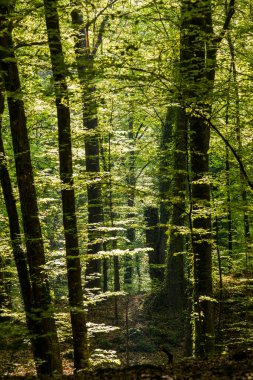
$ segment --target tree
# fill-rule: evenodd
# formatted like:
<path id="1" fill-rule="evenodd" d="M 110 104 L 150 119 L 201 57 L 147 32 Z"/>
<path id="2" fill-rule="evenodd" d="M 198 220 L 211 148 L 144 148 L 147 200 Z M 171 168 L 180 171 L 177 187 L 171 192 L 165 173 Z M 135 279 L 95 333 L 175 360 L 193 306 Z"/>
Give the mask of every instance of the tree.
<path id="1" fill-rule="evenodd" d="M 182 18 L 182 56 L 181 60 L 182 68 L 182 96 L 186 107 L 191 107 L 188 116 L 189 127 L 191 178 L 191 216 L 192 220 L 191 231 L 191 239 L 194 258 L 194 308 L 197 317 L 195 323 L 196 345 L 195 349 L 197 354 L 202 355 L 212 351 L 214 339 L 214 330 L 212 288 L 212 258 L 211 235 L 210 190 L 210 184 L 208 179 L 209 165 L 209 157 L 210 125 L 205 121 L 211 117 L 212 101 L 212 95 L 214 84 L 216 64 L 217 49 L 228 27 L 234 12 L 234 0 L 231 1 L 221 33 L 217 38 L 213 32 L 211 2 L 207 0 L 200 0 L 193 3 L 187 0 L 182 2 L 181 12 Z"/>
<path id="2" fill-rule="evenodd" d="M 144 211 L 144 215 L 146 226 L 146 243 L 147 247 L 152 248 L 152 250 L 149 254 L 149 270 L 152 289 L 156 290 L 160 288 L 163 278 L 163 268 L 160 267 L 164 264 L 164 258 L 161 254 L 160 246 L 161 240 L 161 228 L 159 225 L 159 211 L 157 207 L 148 206 Z"/>
<path id="3" fill-rule="evenodd" d="M 15 58 L 12 37 L 11 11 L 13 10 L 11 5 L 2 4 L 0 8 L 1 22 L 0 38 L 1 54 L 0 58 L 1 68 L 1 77 L 4 78 L 4 83 L 7 94 L 7 100 L 8 104 L 16 171 L 23 223 L 23 228 L 25 236 L 25 240 L 33 299 L 32 307 L 30 312 L 32 321 L 33 343 L 33 351 L 39 377 L 40 376 L 49 376 L 55 373 L 62 373 L 62 365 L 61 361 L 57 334 L 52 307 L 49 285 L 47 275 L 44 269 L 45 265 L 45 260 L 44 249 L 37 202 L 36 191 L 34 184 L 33 169 L 30 154 L 30 147 L 26 123 L 26 119 L 17 63 Z"/>
<path id="4" fill-rule="evenodd" d="M 87 334 L 83 295 L 88 293 L 91 323 L 112 316 L 113 304 L 106 298 L 111 295 L 115 303 L 113 323 L 120 327 L 125 319 L 127 362 L 132 348 L 157 350 L 155 345 L 167 339 L 173 348 L 180 334 L 180 348 L 187 339 L 187 354 L 206 355 L 214 349 L 214 330 L 220 345 L 230 346 L 225 331 L 230 315 L 222 311 L 236 309 L 240 299 L 227 304 L 228 287 L 235 282 L 250 292 L 247 276 L 252 268 L 250 249 L 252 197 L 246 186 L 253 187 L 250 175 L 252 170 L 251 95 L 252 64 L 249 3 L 237 2 L 236 22 L 229 28 L 235 2 L 203 0 L 118 2 L 103 0 L 97 4 L 75 0 L 47 1 L 47 19 L 51 56 L 49 60 L 43 3 L 16 0 L 15 12 L 8 16 L 15 26 L 12 37 L 23 93 L 14 99 L 24 100 L 35 184 L 46 257 L 43 276 L 49 276 L 62 341 L 66 337 L 62 350 L 75 348 L 75 368 L 88 367 Z M 17 277 L 13 259 L 8 261 L 0 280 L 2 307 L 6 306 L 5 274 L 11 272 L 12 286 L 8 291 L 13 302 L 7 321 L 12 323 L 15 310 L 23 312 L 16 284 L 19 276 L 30 335 L 35 337 L 33 320 L 29 323 L 34 295 L 27 260 L 22 226 L 18 219 L 20 203 L 16 191 L 16 175 L 6 109 L 3 116 L 0 168 L 2 191 L 0 195 L 1 257 L 7 257 L 13 251 L 18 271 Z M 118 341 L 109 334 L 109 342 L 91 337 L 91 349 L 103 344 L 117 350 Z M 72 316 L 81 316 L 77 324 L 72 320 L 75 330 L 71 341 L 71 329 L 68 325 L 68 315 L 70 308 Z M 141 323 L 135 326 L 137 315 L 146 295 L 145 310 Z M 104 294 L 99 291 L 102 259 L 104 264 L 102 275 Z M 15 97 L 3 84 L 2 94 L 7 97 Z M 14 57 L 2 58 L 2 67 L 9 65 Z M 245 306 L 245 317 L 238 320 L 250 322 L 250 314 Z M 82 286 L 84 270 L 86 265 L 86 288 Z M 131 262 L 130 272 L 125 271 L 126 262 Z M 4 241 L 9 226 L 11 239 Z M 69 306 L 66 301 L 68 292 L 67 277 L 69 285 Z M 60 177 L 58 171 L 58 152 L 60 159 Z M 234 286 L 230 294 L 234 295 L 238 288 Z M 8 76 L 3 69 L 3 83 Z M 130 293 L 126 298 L 121 288 Z M 97 328 L 91 325 L 91 334 Z M 145 325 L 148 314 L 150 324 Z M 146 328 L 150 335 L 146 341 Z M 56 102 L 57 112 L 52 112 Z M 222 300 L 222 307 L 215 304 Z"/>
<path id="5" fill-rule="evenodd" d="M 185 234 L 184 229 L 186 222 L 186 209 L 185 200 L 187 189 L 187 119 L 183 104 L 180 104 L 179 108 L 177 109 L 176 116 L 174 136 L 174 174 L 172 184 L 172 202 L 173 204 L 171 213 L 170 228 L 169 250 L 167 259 L 166 272 L 164 283 L 164 286 L 168 304 L 176 309 L 181 309 L 185 306 L 186 286 L 184 275 Z"/>
<path id="6" fill-rule="evenodd" d="M 101 288 L 100 275 L 101 271 L 100 264 L 100 260 L 95 257 L 98 252 L 102 250 L 102 240 L 100 236 L 99 227 L 103 225 L 103 212 L 101 187 L 100 162 L 99 139 L 97 107 L 97 103 L 95 93 L 95 73 L 94 60 L 98 49 L 102 41 L 103 34 L 108 18 L 106 15 L 101 23 L 95 42 L 92 44 L 90 37 L 90 27 L 97 21 L 98 15 L 91 21 L 84 22 L 81 8 L 81 4 L 79 0 L 71 1 L 72 12 L 71 13 L 73 27 L 75 32 L 75 54 L 76 58 L 78 75 L 81 87 L 82 101 L 83 127 L 86 132 L 85 141 L 85 148 L 86 170 L 88 177 L 87 185 L 88 229 L 88 254 L 93 255 L 88 260 L 86 270 L 86 276 L 89 288 Z M 103 11 L 111 4 L 108 4 Z"/>
<path id="7" fill-rule="evenodd" d="M 235 113 L 236 126 L 235 124 L 236 132 L 236 138 L 238 146 L 238 155 L 241 160 L 242 158 L 242 141 L 241 134 L 242 136 L 241 130 L 240 105 L 239 89 L 237 77 L 237 69 L 235 61 L 235 51 L 233 42 L 230 35 L 228 35 L 228 41 L 231 58 L 231 69 L 233 81 L 233 85 L 235 94 L 235 108 L 236 115 Z M 248 262 L 248 257 L 250 253 L 251 240 L 250 227 L 250 223 L 248 211 L 248 205 L 247 194 L 244 177 L 241 168 L 240 170 L 241 194 L 242 201 L 243 205 L 243 222 L 244 228 L 245 250 L 245 263 L 247 268 Z"/>
<path id="8" fill-rule="evenodd" d="M 57 10 L 57 2 L 53 0 L 45 0 L 44 2 L 46 23 L 53 75 L 58 125 L 59 158 L 60 162 L 60 176 L 62 184 L 61 192 L 62 200 L 64 233 L 65 237 L 69 300 L 72 329 L 73 334 L 74 356 L 74 364 L 76 369 L 87 368 L 89 359 L 86 320 L 86 313 L 84 309 L 80 259 L 75 204 L 75 198 L 73 178 L 72 160 L 71 137 L 70 112 L 66 79 L 66 71 L 62 48 L 58 15 Z"/>
<path id="9" fill-rule="evenodd" d="M 2 135 L 2 115 L 4 111 L 4 89 L 2 86 L 0 93 L 0 178 L 8 217 L 10 234 L 13 254 L 17 269 L 20 286 L 25 309 L 28 327 L 30 333 L 32 338 L 33 332 L 33 321 L 31 317 L 32 305 L 33 305 L 31 284 L 28 270 L 26 254 L 22 248 L 21 234 L 18 213 L 11 181 L 7 164 L 5 152 Z"/>

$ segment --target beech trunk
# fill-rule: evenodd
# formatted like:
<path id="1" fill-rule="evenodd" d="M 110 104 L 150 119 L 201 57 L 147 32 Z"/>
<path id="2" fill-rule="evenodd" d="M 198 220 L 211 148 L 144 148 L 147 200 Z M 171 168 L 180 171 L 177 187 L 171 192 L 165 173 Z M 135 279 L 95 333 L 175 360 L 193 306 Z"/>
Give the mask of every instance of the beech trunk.
<path id="1" fill-rule="evenodd" d="M 33 328 L 34 350 L 34 356 L 39 377 L 50 376 L 56 373 L 62 374 L 62 367 L 56 327 L 53 313 L 49 285 L 45 269 L 45 256 L 38 210 L 36 191 L 34 184 L 33 170 L 30 153 L 30 148 L 23 101 L 18 69 L 15 57 L 12 36 L 11 14 L 8 6 L 1 5 L 0 10 L 0 38 L 1 54 L 0 58 L 5 88 L 8 94 L 7 98 L 9 111 L 11 131 L 20 201 L 23 225 L 29 270 L 33 299 L 31 314 Z"/>
<path id="2" fill-rule="evenodd" d="M 74 350 L 74 365 L 76 369 L 80 369 L 88 367 L 89 363 L 88 342 L 87 338 L 86 313 L 84 308 L 80 258 L 75 203 L 75 198 L 73 178 L 72 157 L 71 127 L 70 122 L 70 114 L 68 94 L 66 79 L 66 70 L 62 48 L 58 14 L 57 9 L 57 2 L 53 0 L 44 0 L 45 16 L 53 75 L 58 126 L 59 159 L 60 163 L 60 177 L 62 184 L 61 190 L 63 214 L 63 221 L 65 240 L 67 269 L 69 300 L 73 340 Z"/>

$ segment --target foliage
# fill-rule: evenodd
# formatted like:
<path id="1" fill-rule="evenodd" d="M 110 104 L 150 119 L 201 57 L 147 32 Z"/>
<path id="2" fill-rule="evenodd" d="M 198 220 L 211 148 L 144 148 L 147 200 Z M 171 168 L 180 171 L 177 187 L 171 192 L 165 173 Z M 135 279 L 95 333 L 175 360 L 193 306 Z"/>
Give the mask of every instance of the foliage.
<path id="1" fill-rule="evenodd" d="M 164 154 L 161 145 L 168 110 L 182 108 L 179 62 L 181 34 L 180 1 L 121 1 L 80 2 L 86 27 L 89 31 L 90 49 L 99 45 L 92 58 L 93 62 L 91 100 L 96 102 L 97 108 L 100 165 L 99 172 L 92 176 L 86 169 L 85 143 L 92 133 L 83 127 L 83 93 L 79 79 L 75 50 L 76 39 L 71 19 L 74 1 L 59 0 L 57 4 L 60 18 L 61 38 L 67 70 L 67 80 L 71 121 L 74 189 L 85 306 L 89 308 L 114 299 L 119 300 L 125 290 L 132 295 L 139 293 L 150 294 L 151 287 L 149 258 L 152 250 L 146 243 L 144 211 L 148 205 L 160 209 L 164 201 L 161 191 L 161 176 L 165 176 L 170 184 L 166 190 L 166 203 L 170 217 L 174 206 L 179 204 L 181 194 L 173 193 L 173 182 L 177 175 L 173 161 L 176 144 L 176 120 L 171 121 L 171 134 Z M 208 99 L 210 107 L 210 119 L 201 113 L 201 107 L 195 107 L 196 99 L 189 98 L 184 105 L 188 117 L 202 118 L 205 125 L 210 121 L 209 171 L 197 183 L 211 185 L 211 204 L 198 209 L 192 218 L 191 185 L 193 176 L 188 145 L 186 174 L 188 183 L 185 189 L 185 222 L 181 225 L 172 225 L 172 218 L 166 225 L 168 238 L 172 231 L 184 238 L 184 271 L 189 299 L 193 297 L 192 289 L 194 283 L 192 236 L 206 231 L 204 227 L 192 228 L 193 217 L 204 218 L 210 210 L 212 225 L 210 236 L 215 296 L 202 294 L 200 301 L 210 301 L 214 304 L 217 335 L 217 347 L 221 351 L 227 346 L 251 345 L 252 341 L 252 291 L 250 281 L 253 269 L 252 250 L 252 217 L 253 203 L 252 192 L 238 163 L 238 157 L 250 180 L 252 171 L 252 35 L 251 30 L 252 6 L 250 1 L 238 1 L 235 6 L 235 13 L 218 47 L 214 87 Z M 13 27 L 14 48 L 21 79 L 22 94 L 14 95 L 24 100 L 40 219 L 46 254 L 46 264 L 43 269 L 48 274 L 61 344 L 68 343 L 71 349 L 67 275 L 61 197 L 62 184 L 60 180 L 57 117 L 55 98 L 43 6 L 43 2 L 17 0 L 10 16 Z M 15 340 L 27 344 L 27 331 L 23 331 L 24 319 L 23 308 L 9 234 L 9 223 L 3 195 L 0 188 L 0 238 L 1 272 L 0 291 L 9 295 L 10 305 L 0 305 L 2 322 L 0 328 L 0 339 L 7 348 L 9 339 L 15 346 Z M 133 352 L 155 352 L 157 344 L 166 338 L 176 348 L 186 331 L 181 322 L 172 330 L 170 317 L 165 311 L 166 299 L 159 283 L 156 293 L 149 298 L 148 307 L 154 313 L 157 308 L 158 313 L 148 327 L 135 327 L 128 330 Z M 94 227 L 102 249 L 93 255 L 88 254 L 88 205 L 87 185 L 97 183 L 102 187 L 103 224 Z M 119 364 L 112 344 L 106 342 L 113 328 L 101 321 L 88 324 L 90 340 L 100 340 L 104 343 L 93 351 L 92 360 L 95 367 Z M 2 116 L 2 132 L 8 168 L 12 182 L 20 219 L 21 212 L 7 104 Z M 97 293 L 85 288 L 85 269 L 92 258 L 107 266 L 107 292 Z M 212 16 L 215 35 L 220 36 L 228 12 L 229 2 L 212 1 Z M 115 263 L 118 259 L 119 287 L 115 293 Z M 165 328 L 159 325 L 159 312 L 167 320 Z M 193 315 L 192 303 L 185 308 L 184 315 Z M 166 163 L 166 174 L 161 173 L 161 161 Z M 117 324 L 117 301 L 115 302 L 115 319 L 112 324 Z M 21 225 L 22 246 L 25 242 L 24 231 Z M 232 314 L 234 321 L 227 317 L 226 309 Z M 102 270 L 100 277 L 105 282 L 106 274 Z M 237 309 L 237 303 L 243 307 L 244 313 Z M 237 157 L 232 152 L 229 145 L 236 151 Z M 198 242 L 205 242 L 206 236 Z M 153 338 L 149 340 L 148 331 Z M 233 283 L 227 285 L 227 279 Z"/>

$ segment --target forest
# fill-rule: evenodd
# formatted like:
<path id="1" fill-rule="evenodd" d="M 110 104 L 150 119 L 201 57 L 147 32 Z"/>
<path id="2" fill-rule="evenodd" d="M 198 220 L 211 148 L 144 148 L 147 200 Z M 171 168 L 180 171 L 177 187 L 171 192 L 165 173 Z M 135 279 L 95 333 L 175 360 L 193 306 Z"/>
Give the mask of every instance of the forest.
<path id="1" fill-rule="evenodd" d="M 0 0 L 0 348 L 0 378 L 7 379 L 201 379 L 253 379 L 253 372 L 253 128 L 253 86 L 253 1 L 248 0 Z"/>

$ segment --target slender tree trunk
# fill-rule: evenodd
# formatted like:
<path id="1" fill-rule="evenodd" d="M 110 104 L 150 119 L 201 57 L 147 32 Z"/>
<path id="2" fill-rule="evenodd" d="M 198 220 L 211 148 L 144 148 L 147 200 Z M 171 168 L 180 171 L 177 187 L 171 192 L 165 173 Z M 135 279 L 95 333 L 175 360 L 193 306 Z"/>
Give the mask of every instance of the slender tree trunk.
<path id="1" fill-rule="evenodd" d="M 228 256 L 228 268 L 230 269 L 232 268 L 233 260 L 232 254 L 233 252 L 233 222 L 232 217 L 231 196 L 230 175 L 230 163 L 229 150 L 227 146 L 227 144 L 225 148 L 226 152 L 225 164 L 226 166 L 226 181 L 227 203 L 227 234 L 228 242 L 227 240 Z M 230 91 L 228 91 L 226 105 L 225 118 L 226 128 L 228 131 L 229 125 L 230 102 Z M 229 85 L 231 81 L 231 67 L 230 65 L 229 76 Z"/>
<path id="2" fill-rule="evenodd" d="M 108 143 L 109 147 L 108 152 L 108 161 L 109 183 L 109 205 L 110 223 L 110 227 L 113 229 L 115 225 L 114 223 L 115 219 L 114 211 L 113 198 L 112 175 L 112 170 L 111 147 L 111 136 L 109 133 L 109 139 Z M 119 258 L 117 255 L 113 256 L 113 262 L 114 288 L 113 286 L 114 292 L 119 292 L 120 290 L 120 281 L 119 262 Z M 118 301 L 118 296 L 116 295 L 114 299 L 114 309 L 115 323 L 117 326 L 119 322 Z M 112 249 L 115 250 L 117 249 L 117 242 L 116 238 L 117 234 L 116 231 L 112 231 L 112 238 L 113 236 L 112 245 Z"/>
<path id="3" fill-rule="evenodd" d="M 1 255 L 3 254 L 0 254 L 0 322 L 5 320 L 9 318 L 6 313 L 6 309 L 11 309 L 11 300 L 8 287 L 8 272 L 6 266 L 6 258 Z"/>
<path id="4" fill-rule="evenodd" d="M 239 93 L 237 76 L 237 72 L 235 58 L 234 46 L 230 35 L 229 34 L 228 39 L 230 49 L 231 59 L 231 66 L 233 78 L 235 92 L 235 96 L 236 116 L 235 114 L 236 122 L 236 135 L 238 146 L 238 155 L 241 160 L 242 156 L 242 148 L 241 133 L 240 110 L 240 100 Z M 245 257 L 245 263 L 246 269 L 248 264 L 248 257 L 250 254 L 251 248 L 251 244 L 250 223 L 248 211 L 248 204 L 247 195 L 244 178 L 241 168 L 240 171 L 241 195 L 243 206 L 243 214 L 244 230 L 245 248 L 246 252 Z"/>
<path id="5" fill-rule="evenodd" d="M 45 269 L 45 257 L 39 217 L 36 192 L 34 182 L 33 171 L 30 154 L 30 148 L 26 123 L 26 119 L 18 70 L 14 52 L 12 37 L 12 27 L 9 19 L 11 15 L 9 7 L 4 6 L 0 6 L 0 26 L 1 24 L 0 37 L 1 55 L 0 57 L 5 87 L 8 94 L 8 102 L 12 139 L 19 192 L 25 239 L 33 297 L 33 303 L 31 311 L 31 318 L 33 322 L 34 356 L 39 377 L 50 376 L 54 373 L 62 374 L 62 366 L 56 328 L 53 313 L 48 280 Z M 16 239 L 14 235 L 12 239 Z"/>
<path id="6" fill-rule="evenodd" d="M 103 218 L 105 221 L 105 214 L 104 212 L 106 207 L 109 208 L 109 214 L 111 215 L 112 210 L 111 205 L 112 203 L 110 199 L 111 189 L 110 190 L 111 184 L 111 175 L 110 170 L 111 172 L 110 165 L 111 167 L 110 154 L 110 132 L 109 134 L 108 141 L 109 142 L 105 141 L 104 137 L 100 137 L 100 158 L 101 156 L 102 169 L 104 173 L 108 173 L 108 178 L 106 182 L 105 191 L 105 193 L 103 197 Z M 110 263 L 110 259 L 108 258 L 104 258 L 102 264 L 103 283 L 102 287 L 104 292 L 108 291 L 108 283 L 109 279 L 108 274 Z M 103 243 L 103 251 L 107 251 L 108 244 L 105 240 Z M 108 144 L 108 155 L 106 155 L 104 147 L 104 144 Z M 109 197 L 108 195 L 109 192 Z M 110 216 L 109 217 L 111 220 Z"/>
<path id="7" fill-rule="evenodd" d="M 128 188 L 127 203 L 128 209 L 128 213 L 127 218 L 129 218 L 132 225 L 132 219 L 134 216 L 133 209 L 135 205 L 135 148 L 134 129 L 133 131 L 134 126 L 134 122 L 133 118 L 132 111 L 130 111 L 130 115 L 128 129 L 129 127 L 128 134 L 128 142 L 129 146 L 128 161 L 128 173 L 126 181 Z M 124 284 L 127 290 L 129 290 L 131 286 L 133 278 L 133 255 L 126 254 L 124 257 Z M 129 226 L 126 231 L 126 235 L 130 249 L 133 248 L 133 244 L 135 240 L 135 229 L 131 226 Z"/>
<path id="8" fill-rule="evenodd" d="M 186 218 L 185 200 L 187 185 L 186 179 L 187 151 L 187 125 L 186 116 L 184 110 L 181 108 L 177 110 L 177 116 L 175 130 L 174 166 L 174 175 L 172 187 L 172 199 L 173 205 L 172 209 L 170 238 L 169 245 L 169 253 L 167 259 L 167 265 L 164 284 L 167 301 L 170 306 L 176 309 L 181 309 L 185 306 L 186 288 L 186 284 L 184 278 L 184 267 L 185 241 L 184 234 L 182 230 L 186 222 Z"/>
<path id="9" fill-rule="evenodd" d="M 232 263 L 233 257 L 232 259 L 233 245 L 233 226 L 232 213 L 231 204 L 230 183 L 230 172 L 229 151 L 227 145 L 226 148 L 226 179 L 227 199 L 227 226 L 228 246 L 227 244 L 228 250 L 228 265 L 230 269 L 232 267 Z"/>
<path id="10" fill-rule="evenodd" d="M 36 330 L 37 326 L 34 322 L 33 311 L 33 305 L 34 303 L 27 262 L 27 258 L 22 246 L 21 235 L 18 212 L 17 210 L 16 203 L 7 164 L 3 142 L 2 135 L 2 121 L 0 116 L 0 179 L 8 217 L 10 234 L 13 256 L 17 270 L 21 293 L 24 305 L 27 325 L 30 336 L 35 361 L 39 361 L 43 359 L 35 356 L 39 349 L 35 347 L 42 345 L 40 340 L 35 339 L 38 332 Z M 0 115 L 2 115 L 4 107 L 4 102 L 3 89 L 0 92 Z"/>
<path id="11" fill-rule="evenodd" d="M 82 91 L 83 113 L 83 125 L 87 133 L 85 140 L 86 171 L 89 175 L 89 179 L 87 185 L 88 213 L 88 254 L 94 255 L 102 250 L 102 245 L 101 234 L 98 230 L 99 226 L 103 225 L 103 214 L 100 169 L 99 140 L 97 110 L 97 106 L 95 98 L 95 88 L 94 81 L 95 77 L 94 68 L 94 57 L 99 45 L 101 44 L 103 31 L 107 20 L 106 17 L 102 23 L 98 35 L 97 40 L 94 46 L 90 46 L 89 33 L 89 25 L 85 29 L 80 0 L 72 0 L 71 5 L 73 9 L 71 13 L 72 23 L 75 33 L 75 52 L 79 79 Z M 89 288 L 100 288 L 100 274 L 101 270 L 100 265 L 100 260 L 92 258 L 88 261 L 86 269 L 86 277 Z"/>
<path id="12" fill-rule="evenodd" d="M 6 159 L 2 136 L 2 115 L 4 108 L 4 98 L 2 88 L 0 91 L 0 179 L 7 212 L 9 223 L 10 236 L 11 240 L 13 254 L 18 273 L 18 275 L 21 291 L 22 297 L 27 315 L 28 317 L 32 307 L 32 293 L 28 270 L 27 263 L 26 255 L 22 248 L 21 236 L 18 213 L 16 205 L 16 201 L 14 196 Z"/>
<path id="13" fill-rule="evenodd" d="M 219 233 L 220 235 L 219 227 L 219 223 L 217 215 L 215 215 L 215 218 L 213 227 L 215 231 L 216 248 L 217 254 L 218 267 L 219 277 L 219 300 L 218 317 L 218 321 L 216 330 L 217 330 L 216 338 L 220 336 L 221 332 L 222 319 L 223 293 L 223 281 L 222 262 L 219 243 Z"/>
<path id="14" fill-rule="evenodd" d="M 169 107 L 167 111 L 165 122 L 162 126 L 162 132 L 160 148 L 159 178 L 159 191 L 161 200 L 160 207 L 160 213 L 159 254 L 161 263 L 165 263 L 165 259 L 167 250 L 168 240 L 168 225 L 170 216 L 171 208 L 170 204 L 171 186 L 171 174 L 170 172 L 173 160 L 173 156 L 169 154 L 172 150 L 173 136 L 173 132 L 176 121 L 177 110 L 176 107 Z M 161 269 L 163 278 L 164 278 L 164 269 Z"/>
<path id="15" fill-rule="evenodd" d="M 149 252 L 149 272 L 151 281 L 151 285 L 153 289 L 158 289 L 160 286 L 163 279 L 163 268 L 160 267 L 164 263 L 162 258 L 160 256 L 160 238 L 159 215 L 158 208 L 150 206 L 144 210 L 144 217 L 146 224 L 146 246 L 153 249 L 153 251 Z"/>
<path id="16" fill-rule="evenodd" d="M 9 279 L 8 271 L 6 269 L 6 259 L 2 252 L 0 255 L 0 320 L 5 319 L 4 312 L 5 308 L 10 309 L 11 307 L 11 300 L 8 283 Z M 6 194 L 4 187 L 5 183 L 6 173 L 7 171 L 7 177 L 9 173 L 6 166 L 6 161 L 3 143 L 2 136 L 2 115 L 4 111 L 4 104 L 3 87 L 0 81 L 0 178 L 1 184 L 3 191 L 4 196 Z"/>
<path id="17" fill-rule="evenodd" d="M 83 301 L 83 293 L 81 277 L 81 270 L 75 203 L 75 198 L 73 178 L 72 158 L 71 135 L 70 115 L 67 84 L 66 83 L 66 71 L 62 48 L 56 0 L 44 0 L 45 14 L 48 37 L 54 82 L 56 101 L 58 128 L 59 153 L 60 169 L 60 176 L 62 184 L 61 194 L 62 198 L 63 216 L 63 222 L 65 239 L 67 268 L 69 299 L 74 349 L 74 365 L 76 369 L 86 368 L 89 364 L 86 318 Z"/>
<path id="18" fill-rule="evenodd" d="M 194 212 L 193 227 L 194 231 L 193 236 L 194 269 L 195 287 L 195 304 L 198 317 L 196 321 L 196 354 L 203 355 L 213 350 L 213 339 L 214 335 L 213 314 L 212 287 L 212 267 L 211 244 L 211 215 L 208 209 L 210 206 L 210 190 L 209 185 L 203 183 L 203 175 L 208 172 L 207 142 L 209 138 L 207 129 L 202 125 L 203 131 L 200 130 L 199 120 L 191 120 L 191 131 L 197 131 L 198 137 L 192 138 L 191 145 L 191 159 L 193 176 L 192 180 L 193 214 Z M 205 139 L 205 148 L 198 142 Z"/>

